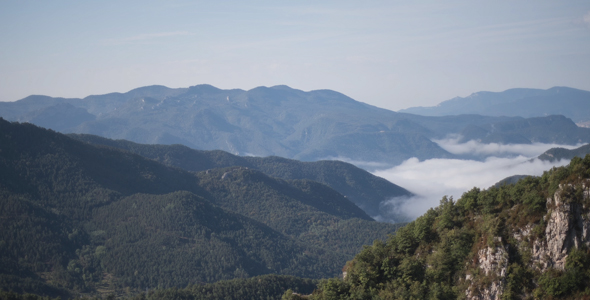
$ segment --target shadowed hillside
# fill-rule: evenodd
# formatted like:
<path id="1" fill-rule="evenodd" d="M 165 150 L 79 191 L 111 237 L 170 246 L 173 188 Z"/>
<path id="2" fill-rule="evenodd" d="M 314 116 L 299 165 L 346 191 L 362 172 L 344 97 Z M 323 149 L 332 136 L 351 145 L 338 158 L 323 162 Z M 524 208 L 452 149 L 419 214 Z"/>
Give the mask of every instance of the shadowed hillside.
<path id="1" fill-rule="evenodd" d="M 74 140 L 64 135 L 29 124 L 10 123 L 0 119 L 0 232 L 0 281 L 3 289 L 40 294 L 70 296 L 79 293 L 123 293 L 158 287 L 184 286 L 188 284 L 254 276 L 272 273 L 319 278 L 337 274 L 345 262 L 365 244 L 394 232 L 397 226 L 372 221 L 365 213 L 339 193 L 325 185 L 307 180 L 288 181 L 270 177 L 256 170 L 243 169 L 215 169 L 197 174 L 164 165 L 129 152 L 102 146 L 98 147 Z"/>
<path id="2" fill-rule="evenodd" d="M 270 176 L 289 180 L 298 179 L 306 179 L 316 181 L 327 185 L 344 195 L 351 201 L 364 210 L 371 216 L 380 216 L 379 207 L 381 202 L 395 197 L 412 195 L 408 191 L 384 179 L 373 175 L 359 168 L 344 162 L 334 161 L 303 162 L 277 157 L 239 157 L 223 151 L 208 151 L 196 150 L 180 145 L 144 145 L 122 140 L 112 140 L 91 135 L 69 134 L 70 137 L 93 144 L 113 147 L 126 150 L 160 162 L 167 165 L 177 167 L 196 172 L 216 168 L 223 168 L 238 166 L 259 170 Z"/>

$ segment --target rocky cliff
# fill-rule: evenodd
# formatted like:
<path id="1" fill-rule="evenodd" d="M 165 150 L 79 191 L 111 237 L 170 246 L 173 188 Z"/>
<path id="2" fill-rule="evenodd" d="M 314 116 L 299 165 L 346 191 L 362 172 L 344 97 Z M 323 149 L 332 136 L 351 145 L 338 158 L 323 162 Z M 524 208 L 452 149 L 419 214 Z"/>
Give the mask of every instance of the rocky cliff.
<path id="1" fill-rule="evenodd" d="M 531 236 L 533 227 L 540 224 L 530 223 L 522 227 L 512 228 L 512 243 L 502 243 L 502 237 L 495 237 L 496 241 L 499 245 L 494 248 L 488 247 L 478 251 L 477 259 L 480 276 L 491 279 L 487 285 L 476 285 L 475 275 L 466 275 L 466 281 L 471 283 L 466 292 L 467 299 L 480 300 L 486 300 L 501 299 L 506 283 L 506 272 L 510 258 L 508 248 L 513 247 L 520 249 L 520 256 L 530 256 L 530 262 L 526 265 L 537 274 L 545 274 L 552 271 L 565 272 L 569 255 L 572 250 L 587 249 L 590 245 L 590 209 L 586 203 L 590 203 L 590 181 L 587 180 L 578 185 L 568 184 L 560 184 L 558 189 L 552 196 L 547 198 L 546 203 L 547 213 L 543 218 L 542 223 L 546 223 L 544 236 L 536 238 Z M 537 287 L 539 282 L 533 282 Z"/>

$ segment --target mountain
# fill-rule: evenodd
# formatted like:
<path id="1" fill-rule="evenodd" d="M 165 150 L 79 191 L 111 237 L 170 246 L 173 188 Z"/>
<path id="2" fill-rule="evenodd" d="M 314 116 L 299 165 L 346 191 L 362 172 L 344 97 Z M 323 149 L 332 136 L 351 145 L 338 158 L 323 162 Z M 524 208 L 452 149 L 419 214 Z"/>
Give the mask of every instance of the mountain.
<path id="1" fill-rule="evenodd" d="M 306 92 L 284 86 L 260 87 L 246 91 L 237 89 L 224 90 L 208 85 L 198 85 L 181 89 L 172 89 L 161 86 L 143 87 L 124 93 L 89 96 L 83 99 L 68 99 L 43 96 L 30 96 L 18 101 L 0 103 L 0 115 L 10 121 L 29 122 L 65 133 L 83 133 L 147 144 L 182 144 L 194 149 L 207 150 L 224 150 L 236 155 L 277 156 L 306 161 L 313 161 L 336 158 L 355 162 L 359 166 L 370 169 L 391 167 L 415 156 L 421 160 L 433 158 L 458 158 L 431 140 L 444 138 L 450 134 L 459 134 L 473 126 L 484 129 L 503 122 L 528 122 L 522 117 L 489 117 L 474 115 L 428 117 L 390 111 L 361 103 L 335 91 L 321 90 Z M 493 140 L 502 141 L 538 140 L 552 141 L 559 137 L 552 132 L 550 122 L 546 122 L 531 135 L 526 131 L 518 133 L 525 139 L 514 139 L 510 133 L 503 134 Z M 560 139 L 569 144 L 576 144 L 581 138 L 583 142 L 590 142 L 590 129 L 584 129 L 574 137 Z"/>
<path id="2" fill-rule="evenodd" d="M 538 157 L 539 159 L 547 161 L 557 161 L 565 159 L 566 160 L 570 160 L 576 157 L 583 157 L 590 153 L 590 144 L 588 144 L 572 150 L 562 148 L 552 148 L 548 150 L 539 156 Z"/>
<path id="3" fill-rule="evenodd" d="M 517 88 L 499 92 L 480 92 L 474 93 L 464 98 L 458 97 L 445 101 L 433 107 L 416 107 L 400 110 L 400 112 L 429 116 L 438 116 L 468 114 L 476 114 L 492 116 L 519 116 L 527 118 L 551 115 L 563 115 L 577 123 L 590 121 L 590 92 L 566 87 L 554 87 L 546 90 Z"/>
<path id="4" fill-rule="evenodd" d="M 590 238 L 587 233 L 590 226 L 590 154 L 583 158 L 574 158 L 568 166 L 553 169 L 544 173 L 542 177 L 527 177 L 513 184 L 482 190 L 475 188 L 465 193 L 457 201 L 443 197 L 439 206 L 432 209 L 400 230 L 386 242 L 376 241 L 371 247 L 367 247 L 345 266 L 343 279 L 336 278 L 320 282 L 317 290 L 308 296 L 284 294 L 283 299 L 515 299 L 587 299 L 590 280 Z"/>
<path id="5" fill-rule="evenodd" d="M 553 115 L 545 117 L 537 117 L 525 119 L 496 122 L 479 126 L 472 125 L 465 128 L 461 133 L 461 142 L 466 142 L 470 140 L 476 140 L 485 143 L 514 144 L 546 143 L 567 144 L 577 144 L 585 142 L 590 137 L 588 128 L 579 128 L 572 120 L 560 115 Z"/>
<path id="6" fill-rule="evenodd" d="M 522 179 L 523 179 L 530 176 L 531 175 L 512 175 L 501 180 L 494 184 L 493 187 L 498 188 L 499 188 L 505 185 L 515 184 L 516 183 Z"/>
<path id="7" fill-rule="evenodd" d="M 334 91 L 322 90 L 307 93 L 284 86 L 254 88 L 250 91 L 236 90 L 223 90 L 207 85 L 199 85 L 184 89 L 170 89 L 159 86 L 139 88 L 123 94 L 116 93 L 76 99 L 49 98 L 44 96 L 31 96 L 11 104 L 1 102 L 0 111 L 7 120 L 26 122 L 44 121 L 43 126 L 67 133 L 86 133 L 150 144 L 183 144 L 192 148 L 207 150 L 221 149 L 235 154 L 264 156 L 273 155 L 303 160 L 313 160 L 332 157 L 345 157 L 353 159 L 372 158 L 379 161 L 400 161 L 413 155 L 426 159 L 433 154 L 437 156 L 451 156 L 447 152 L 425 137 L 389 130 L 386 125 L 371 120 L 369 116 L 380 115 L 381 120 L 394 113 L 361 103 Z M 53 106 L 68 104 L 85 110 L 96 118 L 82 123 L 70 122 L 73 126 L 66 128 L 62 127 L 63 118 L 52 111 L 58 110 Z M 45 121 L 54 117 L 59 126 L 48 125 Z M 361 137 L 365 143 L 350 143 Z"/>
<path id="8" fill-rule="evenodd" d="M 216 169 L 195 173 L 164 165 L 130 152 L 103 146 L 94 146 L 30 124 L 11 123 L 0 119 L 0 258 L 0 279 L 2 289 L 68 297 L 82 293 L 103 294 L 139 291 L 146 288 L 183 287 L 189 284 L 255 276 L 273 273 L 318 278 L 337 275 L 344 263 L 366 244 L 385 237 L 397 229 L 396 225 L 375 222 L 359 208 L 339 193 L 327 186 L 310 180 L 286 180 L 270 177 L 259 171 L 240 167 Z"/>
<path id="9" fill-rule="evenodd" d="M 113 140 L 92 135 L 78 134 L 69 134 L 72 138 L 96 145 L 108 146 L 129 151 L 147 158 L 155 160 L 166 165 L 176 167 L 195 172 L 204 171 L 215 168 L 224 168 L 238 166 L 261 171 L 267 175 L 288 180 L 301 180 L 305 179 L 323 183 L 337 191 L 361 208 L 371 216 L 380 216 L 380 205 L 383 201 L 402 196 L 411 196 L 410 192 L 382 178 L 375 176 L 370 173 L 351 164 L 339 161 L 328 161 L 304 162 L 278 157 L 242 157 L 218 150 L 210 151 L 196 150 L 180 145 L 149 145 L 139 144 L 124 140 Z"/>

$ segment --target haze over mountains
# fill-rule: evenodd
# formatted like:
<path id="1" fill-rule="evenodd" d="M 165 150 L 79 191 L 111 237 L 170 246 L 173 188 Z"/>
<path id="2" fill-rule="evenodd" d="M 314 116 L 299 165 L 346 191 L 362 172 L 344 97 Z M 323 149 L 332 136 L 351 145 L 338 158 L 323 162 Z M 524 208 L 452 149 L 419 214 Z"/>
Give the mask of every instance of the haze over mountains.
<path id="1" fill-rule="evenodd" d="M 11 121 L 29 122 L 65 133 L 87 133 L 115 139 L 123 139 L 146 144 L 182 144 L 195 149 L 208 150 L 224 150 L 234 154 L 262 156 L 273 155 L 307 161 L 336 158 L 352 161 L 367 168 L 393 166 L 413 157 L 420 159 L 461 157 L 447 151 L 431 140 L 444 138 L 451 134 L 462 134 L 468 139 L 475 139 L 487 143 L 531 143 L 535 142 L 567 144 L 590 143 L 590 129 L 577 127 L 573 121 L 565 117 L 553 116 L 528 119 L 520 117 L 496 117 L 469 115 L 432 117 L 393 112 L 356 101 L 335 91 L 323 90 L 305 92 L 284 86 L 261 87 L 246 91 L 237 89 L 223 90 L 207 85 L 198 85 L 187 88 L 172 89 L 161 86 L 142 87 L 128 92 L 91 96 L 81 99 L 67 99 L 42 96 L 31 96 L 15 102 L 0 103 L 0 116 Z"/>
<path id="2" fill-rule="evenodd" d="M 546 90 L 519 88 L 511 89 L 501 92 L 476 92 L 464 98 L 458 97 L 442 102 L 436 106 L 430 107 L 414 107 L 400 110 L 399 112 L 409 113 L 427 116 L 441 116 L 467 114 L 476 114 L 492 116 L 519 116 L 527 118 L 554 115 L 562 115 L 578 123 L 584 123 L 590 121 L 590 92 L 566 87 L 554 87 Z"/>

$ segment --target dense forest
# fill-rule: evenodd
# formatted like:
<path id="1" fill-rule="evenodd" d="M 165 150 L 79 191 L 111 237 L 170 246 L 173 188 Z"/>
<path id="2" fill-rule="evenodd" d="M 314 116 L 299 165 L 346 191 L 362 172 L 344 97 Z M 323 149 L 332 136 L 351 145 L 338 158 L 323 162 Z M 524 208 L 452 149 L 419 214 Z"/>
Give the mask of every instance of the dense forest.
<path id="1" fill-rule="evenodd" d="M 303 279 L 291 276 L 279 275 L 264 275 L 245 279 L 241 278 L 229 280 L 224 280 L 213 283 L 202 283 L 190 285 L 185 288 L 158 289 L 142 291 L 133 296 L 123 296 L 124 298 L 132 300 L 163 299 L 208 300 L 215 300 L 219 299 L 232 300 L 241 300 L 245 299 L 262 300 L 273 300 L 280 299 L 285 292 L 287 290 L 301 294 L 310 294 L 316 288 L 317 280 Z M 46 296 L 41 296 L 33 294 L 22 294 L 0 290 L 0 299 L 5 300 L 44 300 L 59 299 Z M 84 297 L 81 299 L 113 299 L 122 296 L 111 292 L 103 297 L 98 296 Z"/>
<path id="2" fill-rule="evenodd" d="M 27 124 L 12 123 L 0 119 L 0 285 L 3 290 L 47 296 L 72 297 L 82 295 L 132 295 L 141 291 L 199 284 L 271 274 L 316 278 L 331 277 L 341 273 L 342 266 L 366 245 L 395 232 L 397 225 L 376 222 L 344 196 L 324 184 L 305 179 L 287 180 L 271 177 L 259 171 L 242 167 L 230 167 L 194 173 L 168 166 L 127 151 L 84 143 L 55 132 Z"/>
<path id="3" fill-rule="evenodd" d="M 288 180 L 305 179 L 316 181 L 327 185 L 345 196 L 371 216 L 380 216 L 380 205 L 384 200 L 402 196 L 411 196 L 410 192 L 382 178 L 375 176 L 370 173 L 351 164 L 339 161 L 327 161 L 305 162 L 273 156 L 269 157 L 240 157 L 221 150 L 195 150 L 182 145 L 151 145 L 139 144 L 124 140 L 114 140 L 87 134 L 69 134 L 68 136 L 91 144 L 107 146 L 125 150 L 162 163 L 166 165 L 180 168 L 193 172 L 205 171 L 209 169 L 237 166 L 258 170 L 270 176 Z"/>

